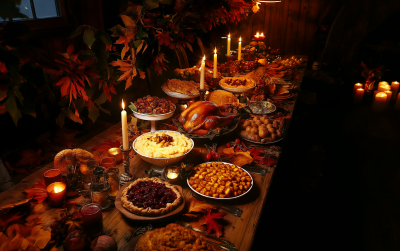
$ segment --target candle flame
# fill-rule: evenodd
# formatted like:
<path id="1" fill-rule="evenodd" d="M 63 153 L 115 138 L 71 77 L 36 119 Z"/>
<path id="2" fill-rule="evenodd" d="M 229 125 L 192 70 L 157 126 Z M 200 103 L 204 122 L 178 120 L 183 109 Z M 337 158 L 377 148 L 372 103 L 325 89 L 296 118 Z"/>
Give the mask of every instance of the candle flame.
<path id="1" fill-rule="evenodd" d="M 228 38 L 230 38 L 230 32 L 228 35 Z"/>
<path id="2" fill-rule="evenodd" d="M 214 54 L 217 54 L 216 48 L 215 46 Z"/>
<path id="3" fill-rule="evenodd" d="M 239 39 L 239 42 L 241 42 L 241 36 Z"/>
<path id="4" fill-rule="evenodd" d="M 203 61 L 205 61 L 205 54 L 202 60 Z"/>
<path id="5" fill-rule="evenodd" d="M 263 32 L 262 31 L 261 36 L 264 36 Z"/>
<path id="6" fill-rule="evenodd" d="M 125 107 L 123 99 L 122 100 L 122 108 L 124 111 Z"/>
<path id="7" fill-rule="evenodd" d="M 57 193 L 61 192 L 62 190 L 62 188 L 57 186 L 54 186 L 54 192 Z"/>

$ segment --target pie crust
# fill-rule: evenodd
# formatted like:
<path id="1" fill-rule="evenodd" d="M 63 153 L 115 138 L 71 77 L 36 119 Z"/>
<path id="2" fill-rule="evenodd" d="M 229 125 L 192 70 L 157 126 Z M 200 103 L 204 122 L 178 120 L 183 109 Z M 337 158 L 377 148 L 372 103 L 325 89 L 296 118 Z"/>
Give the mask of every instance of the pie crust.
<path id="1" fill-rule="evenodd" d="M 151 216 L 157 216 L 166 214 L 172 211 L 178 207 L 181 203 L 183 199 L 180 193 L 174 186 L 167 182 L 165 182 L 158 178 L 140 178 L 136 180 L 127 186 L 124 190 L 121 197 L 121 202 L 122 206 L 131 212 L 138 215 Z M 165 208 L 155 209 L 149 208 L 151 207 L 142 208 L 135 206 L 132 202 L 127 199 L 129 190 L 139 182 L 146 182 L 148 181 L 152 181 L 155 183 L 164 183 L 166 187 L 172 190 L 176 194 L 177 198 L 171 203 L 167 203 Z"/>

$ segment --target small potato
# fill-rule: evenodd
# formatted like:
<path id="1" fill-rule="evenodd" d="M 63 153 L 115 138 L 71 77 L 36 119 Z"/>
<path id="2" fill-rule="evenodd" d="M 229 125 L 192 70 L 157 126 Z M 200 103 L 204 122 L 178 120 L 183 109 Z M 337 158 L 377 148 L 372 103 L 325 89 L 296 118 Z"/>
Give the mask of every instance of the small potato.
<path id="1" fill-rule="evenodd" d="M 252 122 L 251 125 L 251 127 L 258 127 L 258 125 L 254 122 Z"/>
<path id="2" fill-rule="evenodd" d="M 250 132 L 252 128 L 251 126 L 247 126 L 246 129 L 247 132 Z"/>
<path id="3" fill-rule="evenodd" d="M 259 118 L 257 116 L 253 118 L 254 123 L 255 122 L 259 120 Z"/>
<path id="4" fill-rule="evenodd" d="M 268 130 L 271 134 L 274 133 L 275 133 L 275 128 L 268 128 Z"/>
<path id="5" fill-rule="evenodd" d="M 264 121 L 264 124 L 268 125 L 269 124 L 272 122 L 270 120 L 266 118 Z"/>
<path id="6" fill-rule="evenodd" d="M 259 126 L 258 129 L 259 130 L 263 129 L 262 128 L 266 129 L 266 128 L 265 124 L 263 124 Z"/>
<path id="7" fill-rule="evenodd" d="M 271 136 L 272 141 L 276 141 L 278 139 L 276 134 L 274 133 L 272 133 Z"/>
<path id="8" fill-rule="evenodd" d="M 260 118 L 260 122 L 261 120 L 264 124 L 264 122 L 266 118 L 266 116 L 265 118 L 264 116 Z"/>
<path id="9" fill-rule="evenodd" d="M 267 137 L 269 133 L 267 129 L 266 128 L 262 128 L 260 129 L 259 130 L 259 135 L 262 139 L 263 138 Z"/>
<path id="10" fill-rule="evenodd" d="M 276 121 L 273 121 L 273 126 L 274 128 L 278 128 L 279 126 L 278 121 L 274 120 Z"/>
<path id="11" fill-rule="evenodd" d="M 280 139 L 282 136 L 282 131 L 280 130 L 276 130 L 276 134 Z"/>
<path id="12" fill-rule="evenodd" d="M 267 129 L 273 128 L 273 125 L 272 124 L 268 124 L 267 126 L 266 124 Z"/>
<path id="13" fill-rule="evenodd" d="M 252 128 L 251 133 L 254 134 L 258 134 L 258 128 Z"/>
<path id="14" fill-rule="evenodd" d="M 248 120 L 246 120 L 243 124 L 244 127 L 250 126 L 251 124 L 252 123 Z"/>
<path id="15" fill-rule="evenodd" d="M 264 123 L 260 120 L 259 120 L 257 121 L 256 122 L 257 126 L 259 126 L 263 124 Z"/>
<path id="16" fill-rule="evenodd" d="M 260 136 L 257 134 L 251 134 L 253 138 L 253 142 L 254 141 L 260 142 L 261 140 Z"/>

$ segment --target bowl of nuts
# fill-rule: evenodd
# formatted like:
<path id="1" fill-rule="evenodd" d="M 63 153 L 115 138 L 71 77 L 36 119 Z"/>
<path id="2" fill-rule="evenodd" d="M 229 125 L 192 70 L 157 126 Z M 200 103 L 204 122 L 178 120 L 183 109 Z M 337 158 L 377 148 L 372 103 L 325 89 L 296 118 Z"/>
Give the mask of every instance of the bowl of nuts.
<path id="1" fill-rule="evenodd" d="M 180 161 L 194 148 L 194 144 L 193 140 L 180 133 L 175 131 L 163 130 L 158 131 L 145 133 L 134 140 L 133 144 L 133 148 L 136 153 L 145 161 L 152 164 L 159 166 L 170 165 Z"/>
<path id="2" fill-rule="evenodd" d="M 253 186 L 253 178 L 247 171 L 235 165 L 224 162 L 207 162 L 194 167 L 191 175 L 187 180 L 189 188 L 194 192 L 202 196 L 213 199 L 224 200 L 229 200 L 238 198 L 243 196 L 249 192 Z"/>

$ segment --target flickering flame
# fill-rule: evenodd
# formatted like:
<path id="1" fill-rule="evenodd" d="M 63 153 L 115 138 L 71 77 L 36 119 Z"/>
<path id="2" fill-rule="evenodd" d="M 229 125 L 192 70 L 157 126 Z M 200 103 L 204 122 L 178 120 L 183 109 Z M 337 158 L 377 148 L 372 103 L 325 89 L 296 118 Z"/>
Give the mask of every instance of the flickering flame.
<path id="1" fill-rule="evenodd" d="M 202 60 L 203 61 L 205 61 L 205 54 Z"/>
<path id="2" fill-rule="evenodd" d="M 55 186 L 54 187 L 54 192 L 57 193 L 61 192 L 63 189 L 61 187 Z"/>
<path id="3" fill-rule="evenodd" d="M 124 111 L 125 107 L 123 99 L 122 100 L 122 108 Z"/>
<path id="4" fill-rule="evenodd" d="M 261 36 L 264 36 L 263 32 L 262 31 Z"/>
<path id="5" fill-rule="evenodd" d="M 216 48 L 215 46 L 214 54 L 217 54 Z"/>
<path id="6" fill-rule="evenodd" d="M 241 36 L 239 39 L 239 42 L 241 42 Z"/>
<path id="7" fill-rule="evenodd" d="M 257 32 L 256 35 L 257 39 L 259 36 L 259 32 Z"/>
<path id="8" fill-rule="evenodd" d="M 228 38 L 230 38 L 230 32 L 228 35 Z"/>

